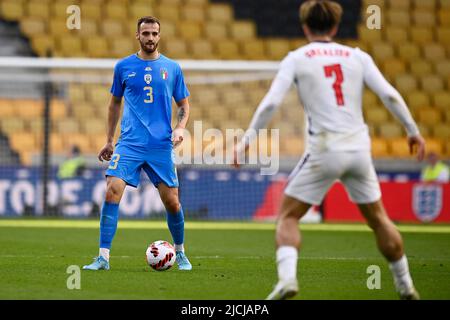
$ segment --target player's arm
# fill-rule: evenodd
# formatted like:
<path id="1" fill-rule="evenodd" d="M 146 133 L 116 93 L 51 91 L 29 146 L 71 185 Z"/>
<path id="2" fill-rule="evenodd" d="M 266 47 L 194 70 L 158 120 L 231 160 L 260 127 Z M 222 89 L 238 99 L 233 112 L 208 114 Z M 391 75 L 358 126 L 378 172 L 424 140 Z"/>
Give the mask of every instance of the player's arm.
<path id="1" fill-rule="evenodd" d="M 425 152 L 425 142 L 419 131 L 418 127 L 411 114 L 404 100 L 400 94 L 384 77 L 370 56 L 362 52 L 362 54 L 364 61 L 364 80 L 368 87 L 377 94 L 387 108 L 402 124 L 407 131 L 408 139 L 408 143 L 410 148 L 410 152 L 413 153 L 414 149 L 416 148 L 417 157 L 420 161 L 423 160 Z"/>
<path id="2" fill-rule="evenodd" d="M 108 109 L 107 135 L 106 143 L 104 147 L 100 151 L 97 158 L 101 161 L 105 160 L 107 161 L 111 160 L 112 155 L 114 150 L 113 141 L 116 127 L 120 116 L 120 112 L 122 97 L 118 97 L 111 95 L 110 103 Z"/>
<path id="3" fill-rule="evenodd" d="M 259 129 L 265 128 L 275 112 L 277 110 L 291 86 L 294 80 L 295 60 L 289 55 L 281 62 L 279 70 L 268 92 L 258 106 L 253 116 L 249 126 L 240 142 L 236 147 L 234 153 L 234 166 L 238 167 L 238 157 L 242 157 L 244 152 L 247 150 L 252 140 Z"/>
<path id="4" fill-rule="evenodd" d="M 190 107 L 188 98 L 186 97 L 176 102 L 178 107 L 177 115 L 177 119 L 178 121 L 176 126 L 174 130 L 173 131 L 173 137 L 172 139 L 174 148 L 178 146 L 183 140 L 183 134 L 185 127 L 186 129 L 187 122 L 189 118 L 189 111 Z"/>

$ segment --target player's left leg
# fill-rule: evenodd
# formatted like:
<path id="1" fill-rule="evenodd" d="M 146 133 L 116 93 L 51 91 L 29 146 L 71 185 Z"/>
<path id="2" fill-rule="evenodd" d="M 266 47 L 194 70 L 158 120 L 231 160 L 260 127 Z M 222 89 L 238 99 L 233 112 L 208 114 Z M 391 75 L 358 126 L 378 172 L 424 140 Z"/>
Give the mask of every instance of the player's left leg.
<path id="1" fill-rule="evenodd" d="M 180 270 L 191 270 L 192 266 L 185 254 L 184 245 L 184 215 L 182 207 L 179 200 L 178 191 L 178 187 L 171 187 L 167 186 L 164 182 L 158 183 L 158 190 L 160 194 L 163 203 L 166 209 L 167 213 L 167 223 L 173 239 L 176 252 L 176 260 Z"/>
<path id="2" fill-rule="evenodd" d="M 307 212 L 311 205 L 303 202 L 285 194 L 282 201 L 281 211 L 277 221 L 276 234 L 276 257 L 278 277 L 278 282 L 274 289 L 267 298 L 269 300 L 279 300 L 291 298 L 298 292 L 297 273 L 297 269 L 298 251 L 301 245 L 301 235 L 298 226 L 298 222 Z"/>

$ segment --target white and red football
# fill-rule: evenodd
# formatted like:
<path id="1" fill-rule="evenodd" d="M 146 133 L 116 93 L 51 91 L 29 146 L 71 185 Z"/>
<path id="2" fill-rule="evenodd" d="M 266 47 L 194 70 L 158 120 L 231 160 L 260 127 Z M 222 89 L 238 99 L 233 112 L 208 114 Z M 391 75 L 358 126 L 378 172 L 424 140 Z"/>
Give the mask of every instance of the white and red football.
<path id="1" fill-rule="evenodd" d="M 146 252 L 146 260 L 149 266 L 156 270 L 161 271 L 169 269 L 173 266 L 176 260 L 176 253 L 175 248 L 168 242 L 163 240 L 159 240 L 150 244 Z"/>

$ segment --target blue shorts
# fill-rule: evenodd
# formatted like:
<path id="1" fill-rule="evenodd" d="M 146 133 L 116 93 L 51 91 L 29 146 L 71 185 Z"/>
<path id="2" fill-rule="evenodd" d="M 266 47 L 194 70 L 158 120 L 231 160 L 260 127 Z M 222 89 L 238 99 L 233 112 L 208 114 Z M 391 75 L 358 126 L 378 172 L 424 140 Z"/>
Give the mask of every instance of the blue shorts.
<path id="1" fill-rule="evenodd" d="M 145 171 L 152 183 L 157 187 L 162 182 L 169 187 L 179 187 L 176 169 L 174 162 L 174 153 L 172 148 L 168 149 L 155 149 L 148 151 L 144 151 L 120 143 L 116 145 L 115 153 L 113 154 L 105 174 L 107 176 L 112 176 L 117 177 L 123 180 L 129 185 L 135 187 L 139 186 L 141 169 Z"/>

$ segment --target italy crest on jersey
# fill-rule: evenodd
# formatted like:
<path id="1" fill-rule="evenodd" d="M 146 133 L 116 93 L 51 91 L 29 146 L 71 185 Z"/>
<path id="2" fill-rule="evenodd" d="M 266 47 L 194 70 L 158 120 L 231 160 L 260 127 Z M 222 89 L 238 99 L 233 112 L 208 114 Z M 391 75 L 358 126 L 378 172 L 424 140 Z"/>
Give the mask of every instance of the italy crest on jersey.
<path id="1" fill-rule="evenodd" d="M 161 68 L 160 71 L 161 78 L 164 80 L 167 80 L 168 78 L 168 73 L 167 69 L 163 68 Z"/>
<path id="2" fill-rule="evenodd" d="M 442 199 L 443 191 L 441 185 L 429 184 L 418 184 L 413 186 L 413 210 L 415 214 L 420 221 L 426 222 L 430 222 L 437 218 L 442 210 L 443 198 Z"/>

